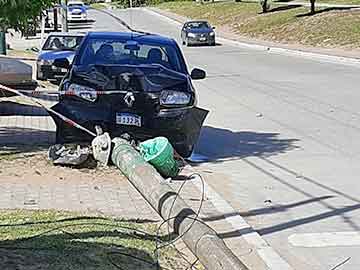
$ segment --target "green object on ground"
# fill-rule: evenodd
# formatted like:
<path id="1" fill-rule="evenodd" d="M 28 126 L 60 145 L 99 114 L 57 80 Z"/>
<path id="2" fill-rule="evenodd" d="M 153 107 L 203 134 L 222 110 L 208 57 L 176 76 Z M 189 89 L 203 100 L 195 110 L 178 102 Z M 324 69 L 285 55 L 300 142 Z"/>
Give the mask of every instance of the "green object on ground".
<path id="1" fill-rule="evenodd" d="M 154 166 L 159 172 L 161 174 L 166 177 L 175 177 L 179 171 L 179 167 L 177 163 L 174 158 L 174 151 L 172 146 L 166 137 L 157 137 L 156 138 L 145 141 L 140 144 L 140 150 L 145 160 Z"/>
<path id="2" fill-rule="evenodd" d="M 6 55 L 6 43 L 5 34 L 4 32 L 0 32 L 0 54 L 5 55 Z"/>

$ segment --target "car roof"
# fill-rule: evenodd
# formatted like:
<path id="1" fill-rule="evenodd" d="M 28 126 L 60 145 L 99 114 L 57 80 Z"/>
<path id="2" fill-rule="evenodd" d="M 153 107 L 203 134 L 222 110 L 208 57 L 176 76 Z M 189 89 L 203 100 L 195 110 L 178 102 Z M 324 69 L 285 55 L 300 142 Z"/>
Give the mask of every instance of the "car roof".
<path id="1" fill-rule="evenodd" d="M 135 32 L 88 32 L 87 36 L 91 38 L 102 39 L 107 39 L 116 38 L 123 39 L 127 40 L 136 39 L 136 41 L 152 42 L 164 45 L 173 45 L 177 43 L 173 40 L 173 39 L 162 36 L 155 34 L 143 34 Z"/>
<path id="2" fill-rule="evenodd" d="M 191 23 L 208 23 L 209 25 L 209 22 L 204 20 L 194 20 L 190 21 L 187 21 L 186 24 Z"/>
<path id="3" fill-rule="evenodd" d="M 87 34 L 84 32 L 52 32 L 47 36 L 72 36 L 70 37 L 75 36 L 84 36 Z"/>

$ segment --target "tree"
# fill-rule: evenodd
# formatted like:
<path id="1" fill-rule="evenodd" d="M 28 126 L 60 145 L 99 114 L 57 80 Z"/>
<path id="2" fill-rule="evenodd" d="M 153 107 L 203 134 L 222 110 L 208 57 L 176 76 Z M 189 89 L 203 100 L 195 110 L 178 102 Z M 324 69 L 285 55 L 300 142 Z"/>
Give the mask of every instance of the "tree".
<path id="1" fill-rule="evenodd" d="M 311 8 L 310 14 L 311 12 L 311 14 L 315 14 L 315 0 L 310 0 Z"/>
<path id="2" fill-rule="evenodd" d="M 270 2 L 269 4 L 268 0 L 260 0 L 260 4 L 262 9 L 262 12 L 265 13 L 270 9 Z"/>
<path id="3" fill-rule="evenodd" d="M 0 0 L 0 27 L 2 31 L 7 31 L 5 30 L 9 28 L 13 28 L 18 31 L 25 32 L 29 26 L 32 20 L 33 20 L 39 16 L 41 11 L 52 6 L 56 1 L 54 0 Z"/>

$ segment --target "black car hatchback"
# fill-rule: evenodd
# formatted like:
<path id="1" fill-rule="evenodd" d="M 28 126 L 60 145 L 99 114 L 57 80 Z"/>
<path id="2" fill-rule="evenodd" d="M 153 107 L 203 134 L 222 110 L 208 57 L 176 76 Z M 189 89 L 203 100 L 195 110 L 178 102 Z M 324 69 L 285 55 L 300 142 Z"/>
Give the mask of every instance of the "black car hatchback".
<path id="1" fill-rule="evenodd" d="M 113 137 L 119 136 L 124 133 L 128 133 L 139 140 L 143 140 L 157 136 L 164 136 L 168 138 L 178 153 L 185 157 L 190 156 L 197 141 L 204 120 L 208 111 L 196 107 L 197 101 L 194 87 L 191 80 L 201 79 L 205 78 L 205 72 L 199 69 L 195 69 L 189 74 L 180 49 L 174 40 L 157 35 L 128 32 L 123 33 L 99 32 L 90 32 L 85 36 L 84 40 L 76 54 L 71 67 L 66 59 L 57 59 L 53 64 L 58 67 L 67 67 L 69 71 L 60 84 L 60 100 L 52 109 L 94 132 L 95 126 L 99 125 Z M 74 127 L 71 123 L 62 121 L 56 115 L 52 115 L 57 126 L 56 137 L 58 143 L 73 142 L 81 142 L 91 140 L 88 134 Z"/>

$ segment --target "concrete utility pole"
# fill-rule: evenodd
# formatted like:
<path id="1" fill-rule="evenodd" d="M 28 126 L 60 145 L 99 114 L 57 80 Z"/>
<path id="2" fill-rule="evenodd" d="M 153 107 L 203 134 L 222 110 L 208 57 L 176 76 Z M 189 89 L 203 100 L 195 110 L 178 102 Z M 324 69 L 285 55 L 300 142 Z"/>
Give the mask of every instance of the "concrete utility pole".
<path id="1" fill-rule="evenodd" d="M 168 223 L 173 229 L 176 234 L 183 235 L 182 239 L 188 247 L 197 257 L 207 270 L 249 270 L 232 252 L 225 244 L 223 240 L 219 238 L 215 232 L 201 221 L 196 219 L 196 214 L 184 201 L 181 197 L 177 195 L 174 191 L 152 166 L 146 162 L 142 156 L 125 140 L 120 138 L 115 138 L 113 141 L 114 146 L 112 150 L 111 158 L 113 163 L 117 166 L 133 185 L 159 214 L 165 219 L 172 218 Z"/>
<path id="2" fill-rule="evenodd" d="M 62 32 L 68 32 L 68 21 L 67 14 L 68 16 L 67 8 L 68 0 L 63 0 L 62 5 Z"/>

